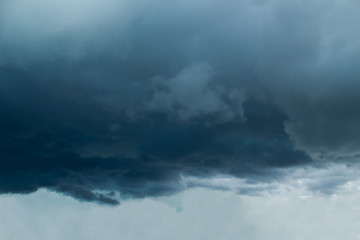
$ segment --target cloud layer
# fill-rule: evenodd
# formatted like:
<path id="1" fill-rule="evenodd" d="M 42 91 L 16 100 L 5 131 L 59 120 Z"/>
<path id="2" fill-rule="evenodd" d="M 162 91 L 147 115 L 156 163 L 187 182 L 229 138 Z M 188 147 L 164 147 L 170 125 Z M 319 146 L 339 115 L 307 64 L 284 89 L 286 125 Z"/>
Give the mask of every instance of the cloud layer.
<path id="1" fill-rule="evenodd" d="M 253 178 L 274 177 L 273 168 L 306 164 L 315 161 L 352 160 L 358 157 L 358 142 L 359 101 L 357 92 L 359 72 L 355 64 L 360 55 L 357 32 L 353 24 L 359 17 L 360 6 L 354 0 L 336 1 L 315 0 L 239 1 L 179 1 L 145 0 L 136 2 L 107 0 L 43 1 L 5 0 L 0 3 L 0 132 L 0 193 L 28 193 L 44 187 L 69 194 L 79 199 L 113 204 L 117 203 L 113 191 L 121 193 L 123 197 L 139 197 L 169 194 L 182 189 L 180 182 L 181 175 L 206 176 L 221 174 Z"/>

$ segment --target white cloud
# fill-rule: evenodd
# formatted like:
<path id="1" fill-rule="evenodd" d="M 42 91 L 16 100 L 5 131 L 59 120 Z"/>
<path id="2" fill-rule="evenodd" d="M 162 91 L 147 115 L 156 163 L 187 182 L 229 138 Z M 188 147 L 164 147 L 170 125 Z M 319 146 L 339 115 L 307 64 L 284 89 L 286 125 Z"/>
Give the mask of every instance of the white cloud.
<path id="1" fill-rule="evenodd" d="M 185 189 L 194 186 L 231 191 L 242 195 L 261 196 L 284 195 L 295 195 L 301 198 L 320 196 L 333 196 L 337 194 L 348 194 L 352 195 L 356 194 L 360 196 L 360 168 L 358 164 L 350 165 L 349 166 L 342 163 L 332 163 L 318 167 L 312 166 L 272 169 L 273 173 L 269 173 L 268 177 L 263 178 L 239 178 L 231 176 L 221 175 L 209 178 L 200 178 L 188 176 L 182 176 L 181 181 Z"/>

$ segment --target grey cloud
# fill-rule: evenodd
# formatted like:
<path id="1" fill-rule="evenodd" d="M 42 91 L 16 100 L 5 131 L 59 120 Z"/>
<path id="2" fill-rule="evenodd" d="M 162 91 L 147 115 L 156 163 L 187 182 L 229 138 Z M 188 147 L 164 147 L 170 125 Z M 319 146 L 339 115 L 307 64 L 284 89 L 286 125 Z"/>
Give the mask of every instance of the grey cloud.
<path id="1" fill-rule="evenodd" d="M 21 0 L 11 1 L 5 0 L 1 12 L 1 18 L 0 27 L 2 35 L 0 39 L 1 45 L 0 50 L 2 57 L 3 64 L 10 65 L 15 64 L 23 67 L 27 67 L 37 62 L 51 62 L 61 60 L 68 62 L 83 60 L 92 55 L 109 54 L 122 56 L 126 53 L 128 46 L 127 44 L 126 27 L 131 18 L 129 14 L 132 5 L 128 2 L 121 3 L 112 0 L 108 0 L 100 2 L 95 0 L 87 1 L 80 0 L 70 1 L 53 1 L 35 0 L 31 2 Z"/>
<path id="2" fill-rule="evenodd" d="M 257 169 L 298 164 L 310 162 L 308 158 L 303 152 L 295 151 L 293 145 L 284 131 L 282 124 L 286 117 L 276 108 L 263 102 L 250 101 L 244 102 L 244 110 L 247 120 L 240 119 L 224 122 L 214 122 L 212 116 L 195 117 L 190 123 L 171 118 L 164 112 L 149 112 L 135 118 L 108 109 L 86 97 L 86 92 L 79 91 L 81 98 L 70 93 L 64 85 L 52 90 L 41 85 L 35 86 L 27 74 L 3 71 L 7 76 L 7 94 L 2 95 L 1 102 L 3 116 L 1 120 L 0 155 L 1 172 L 0 191 L 4 193 L 8 192 L 29 193 L 43 187 L 64 192 L 80 199 L 99 202 L 114 203 L 116 199 L 95 194 L 94 190 L 119 191 L 124 198 L 131 197 L 155 196 L 172 193 L 183 189 L 178 180 L 181 173 L 190 175 L 205 176 L 221 172 L 238 176 L 247 175 L 250 171 L 256 175 Z M 58 94 L 62 86 L 67 94 Z M 16 90 L 16 95 L 8 94 Z"/>
<path id="3" fill-rule="evenodd" d="M 358 151 L 357 129 L 359 100 L 357 95 L 359 71 L 353 66 L 359 57 L 358 36 L 350 26 L 359 16 L 359 5 L 354 1 L 278 1 L 272 10 L 273 14 L 264 33 L 264 43 L 260 60 L 259 79 L 271 93 L 277 105 L 284 111 L 288 118 L 285 125 L 287 131 L 298 148 L 307 152 L 315 159 L 349 159 L 356 158 Z"/>
<path id="4" fill-rule="evenodd" d="M 181 190 L 178 177 L 184 173 L 197 176 L 206 176 L 221 173 L 258 179 L 259 175 L 270 176 L 272 168 L 309 163 L 321 157 L 326 160 L 356 158 L 358 154 L 358 115 L 357 79 L 360 72 L 354 67 L 359 55 L 358 36 L 352 27 L 358 18 L 359 7 L 355 1 L 284 1 L 170 1 L 155 0 L 132 3 L 128 1 L 52 1 L 36 0 L 31 3 L 21 0 L 1 2 L 0 19 L 0 127 L 1 192 L 31 192 L 43 187 L 65 192 L 84 200 L 111 202 L 106 196 L 97 195 L 95 190 L 117 190 L 127 197 L 168 194 Z"/>
<path id="5" fill-rule="evenodd" d="M 186 120 L 203 115 L 214 114 L 221 121 L 228 121 L 234 119 L 237 115 L 241 118 L 245 118 L 242 107 L 245 97 L 243 91 L 234 89 L 230 90 L 224 89 L 220 86 L 211 86 L 212 71 L 211 67 L 206 64 L 199 63 L 187 68 L 183 69 L 179 74 L 170 80 L 154 79 L 155 83 L 158 89 L 147 106 L 149 110 L 156 110 L 173 112 L 178 115 L 181 119 Z M 226 100 L 234 105 L 230 107 Z M 226 94 L 225 96 L 221 96 L 222 92 Z"/>
<path id="6" fill-rule="evenodd" d="M 119 204 L 119 201 L 113 198 L 112 197 L 110 193 L 110 196 L 106 196 L 105 194 L 93 192 L 84 188 L 73 185 L 60 185 L 53 189 L 55 190 L 63 193 L 68 194 L 80 200 L 87 201 L 103 203 L 112 205 L 116 205 Z"/>

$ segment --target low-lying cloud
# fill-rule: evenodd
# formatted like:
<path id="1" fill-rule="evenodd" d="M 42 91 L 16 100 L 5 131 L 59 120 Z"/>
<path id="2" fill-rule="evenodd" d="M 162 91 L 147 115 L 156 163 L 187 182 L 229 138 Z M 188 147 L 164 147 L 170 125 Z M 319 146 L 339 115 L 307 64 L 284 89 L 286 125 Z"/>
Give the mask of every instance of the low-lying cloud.
<path id="1" fill-rule="evenodd" d="M 358 85 L 359 72 L 355 63 L 360 55 L 357 32 L 353 24 L 359 17 L 359 6 L 356 1 L 300 1 L 296 0 L 258 1 L 174 1 L 152 0 L 138 2 L 105 0 L 48 1 L 36 0 L 30 3 L 22 0 L 6 1 L 0 3 L 0 186 L 1 193 L 29 193 L 43 187 L 56 190 L 83 200 L 110 203 L 116 203 L 112 191 L 120 192 L 125 197 L 137 197 L 165 195 L 182 190 L 181 175 L 203 177 L 224 174 L 252 179 L 278 176 L 272 169 L 308 164 L 314 161 L 351 161 L 358 158 Z"/>

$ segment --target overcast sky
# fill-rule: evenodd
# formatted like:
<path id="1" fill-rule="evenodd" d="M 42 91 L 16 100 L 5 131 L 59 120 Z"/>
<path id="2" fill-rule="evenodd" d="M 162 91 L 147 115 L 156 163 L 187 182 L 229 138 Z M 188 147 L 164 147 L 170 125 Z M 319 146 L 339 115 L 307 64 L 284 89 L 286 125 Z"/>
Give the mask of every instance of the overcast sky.
<path id="1" fill-rule="evenodd" d="M 25 238 L 30 240 L 47 239 L 68 239 L 72 240 L 81 239 L 95 240 L 99 239 L 110 240 L 114 239 L 135 240 L 171 239 L 176 240 L 188 239 L 192 240 L 203 239 L 216 240 L 220 239 L 233 240 L 254 240 L 261 239 L 270 240 L 274 239 L 285 240 L 291 239 L 300 240 L 333 240 L 344 239 L 355 240 L 360 238 L 360 207 L 359 170 L 350 169 L 340 165 L 334 165 L 326 170 L 310 169 L 302 170 L 298 169 L 290 174 L 288 181 L 268 184 L 258 184 L 252 185 L 246 184 L 241 180 L 228 177 L 219 177 L 198 181 L 215 186 L 232 187 L 233 191 L 213 190 L 206 188 L 194 188 L 166 197 L 149 198 L 134 200 L 126 200 L 116 207 L 76 201 L 72 198 L 43 190 L 30 195 L 1 195 L 0 200 L 0 230 L 2 239 L 21 240 Z M 333 181 L 338 177 L 352 180 L 338 186 L 336 191 L 328 195 L 308 189 L 309 185 Z M 254 194 L 239 194 L 234 190 L 241 188 L 252 188 Z M 185 181 L 195 181 L 195 179 L 189 179 Z"/>
<path id="2" fill-rule="evenodd" d="M 0 215 L 0 239 L 20 238 L 19 232 L 33 239 L 103 239 L 105 234 L 110 240 L 123 233 L 132 239 L 357 239 L 358 180 L 360 148 L 360 69 L 357 65 L 360 59 L 360 35 L 356 23 L 360 21 L 360 3 L 355 0 L 195 0 L 0 0 L 0 207 L 7 215 Z M 152 220 L 160 217 L 161 225 L 157 226 Z M 332 228 L 341 222 L 342 229 Z M 21 224 L 23 231 L 16 231 Z"/>

